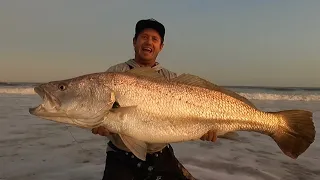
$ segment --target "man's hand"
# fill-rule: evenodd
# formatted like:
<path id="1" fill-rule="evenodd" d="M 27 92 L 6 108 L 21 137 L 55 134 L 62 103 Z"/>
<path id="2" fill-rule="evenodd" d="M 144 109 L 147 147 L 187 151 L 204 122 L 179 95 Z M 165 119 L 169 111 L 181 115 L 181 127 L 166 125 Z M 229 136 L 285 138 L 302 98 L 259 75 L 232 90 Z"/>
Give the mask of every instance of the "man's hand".
<path id="1" fill-rule="evenodd" d="M 105 128 L 106 127 L 100 126 L 96 128 L 93 128 L 92 130 L 93 135 L 94 134 L 98 134 L 102 136 L 107 136 L 112 134 L 114 133 L 112 133 Z"/>
<path id="2" fill-rule="evenodd" d="M 215 142 L 217 140 L 217 136 L 216 132 L 215 132 L 211 130 L 210 131 L 201 137 L 200 139 L 204 141 L 210 141 Z"/>

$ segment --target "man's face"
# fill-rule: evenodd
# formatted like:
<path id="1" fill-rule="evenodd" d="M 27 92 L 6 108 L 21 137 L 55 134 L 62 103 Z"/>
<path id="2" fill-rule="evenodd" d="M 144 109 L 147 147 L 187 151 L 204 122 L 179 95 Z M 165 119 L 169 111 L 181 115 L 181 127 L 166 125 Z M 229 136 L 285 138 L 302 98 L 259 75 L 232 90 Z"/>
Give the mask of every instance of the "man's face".
<path id="1" fill-rule="evenodd" d="M 155 30 L 151 29 L 146 29 L 140 33 L 137 38 L 133 40 L 134 49 L 136 54 L 141 60 L 146 61 L 154 61 L 158 55 L 158 53 L 162 50 L 163 46 L 160 35 Z"/>

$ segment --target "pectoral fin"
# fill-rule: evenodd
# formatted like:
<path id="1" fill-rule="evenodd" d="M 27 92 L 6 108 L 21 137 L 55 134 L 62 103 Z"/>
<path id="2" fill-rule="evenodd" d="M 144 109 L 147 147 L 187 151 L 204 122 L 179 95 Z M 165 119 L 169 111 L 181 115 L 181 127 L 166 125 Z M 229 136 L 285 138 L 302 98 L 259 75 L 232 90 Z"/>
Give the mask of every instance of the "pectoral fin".
<path id="1" fill-rule="evenodd" d="M 117 106 L 113 108 L 108 111 L 112 113 L 118 114 L 118 117 L 121 119 L 123 119 L 124 115 L 128 114 L 129 113 L 134 110 L 136 110 L 134 109 L 138 106 L 130 106 L 124 107 L 120 107 L 120 105 L 115 105 Z"/>
<path id="2" fill-rule="evenodd" d="M 115 105 L 118 106 L 111 109 L 109 110 L 112 112 L 116 113 L 120 113 L 124 114 L 129 113 L 129 111 L 133 110 L 138 106 L 132 106 L 120 107 L 120 105 Z"/>
<path id="3" fill-rule="evenodd" d="M 147 148 L 147 144 L 145 142 L 132 138 L 132 137 L 121 134 L 119 134 L 119 135 L 124 143 L 131 152 L 138 158 L 144 161 L 146 160 Z"/>

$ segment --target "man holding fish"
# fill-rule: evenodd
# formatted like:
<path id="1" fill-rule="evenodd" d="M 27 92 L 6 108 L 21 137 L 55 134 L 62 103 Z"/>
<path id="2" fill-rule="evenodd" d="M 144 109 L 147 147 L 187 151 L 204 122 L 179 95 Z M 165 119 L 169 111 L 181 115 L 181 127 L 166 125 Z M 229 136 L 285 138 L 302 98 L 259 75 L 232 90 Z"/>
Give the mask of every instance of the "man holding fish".
<path id="1" fill-rule="evenodd" d="M 63 80 L 40 84 L 33 89 L 44 100 L 39 106 L 28 109 L 30 113 L 41 118 L 92 130 L 93 133 L 106 136 L 111 140 L 108 144 L 106 164 L 103 180 L 147 179 L 151 180 L 182 179 L 194 179 L 176 159 L 169 143 L 183 142 L 201 139 L 213 141 L 217 138 L 232 138 L 236 131 L 243 131 L 256 132 L 270 137 L 278 146 L 284 154 L 292 159 L 296 159 L 309 148 L 315 139 L 315 129 L 312 112 L 305 110 L 286 110 L 274 112 L 266 112 L 258 109 L 250 101 L 236 93 L 216 85 L 202 78 L 189 74 L 177 75 L 162 67 L 156 62 L 157 55 L 162 50 L 165 31 L 163 25 L 153 20 L 140 20 L 136 26 L 136 33 L 133 39 L 133 43 L 135 51 L 135 59 L 110 67 L 106 72 L 94 73 Z"/>
<path id="2" fill-rule="evenodd" d="M 137 159 L 123 143 L 120 137 L 116 134 L 112 134 L 102 126 L 92 130 L 93 133 L 108 137 L 110 139 L 107 150 L 107 156 L 103 180 L 131 180 L 132 178 L 137 179 L 160 179 L 164 180 L 169 179 L 194 179 L 188 171 L 179 163 L 174 154 L 172 147 L 168 144 L 150 144 L 149 148 L 153 150 L 148 155 L 145 162 Z M 123 63 L 118 64 L 109 68 L 106 72 L 123 72 L 138 67 L 151 67 L 155 69 L 167 79 L 171 79 L 177 77 L 176 73 L 174 73 L 162 67 L 156 60 L 164 45 L 165 27 L 160 23 L 153 19 L 148 19 L 146 20 L 141 20 L 136 24 L 135 35 L 133 39 L 133 44 L 135 52 L 135 57 Z M 216 134 L 212 131 L 210 131 L 202 137 L 201 140 L 216 141 Z"/>

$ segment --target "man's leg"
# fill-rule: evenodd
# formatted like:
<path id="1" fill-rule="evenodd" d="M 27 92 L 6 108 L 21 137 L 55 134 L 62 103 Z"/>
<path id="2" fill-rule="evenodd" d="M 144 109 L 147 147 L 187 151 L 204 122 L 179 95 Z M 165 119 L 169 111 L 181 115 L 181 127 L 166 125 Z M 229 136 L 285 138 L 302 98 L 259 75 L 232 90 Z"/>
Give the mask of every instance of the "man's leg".
<path id="1" fill-rule="evenodd" d="M 150 176 L 146 179 L 155 180 L 196 180 L 184 167 L 178 160 L 175 156 L 172 148 L 170 145 L 163 149 L 164 150 L 160 153 L 155 153 L 151 155 L 149 155 L 149 162 L 154 163 L 153 165 L 154 169 Z"/>
<path id="2" fill-rule="evenodd" d="M 106 162 L 105 167 L 104 174 L 102 180 L 132 180 L 134 176 L 133 173 L 133 171 L 123 159 L 119 153 L 110 151 L 111 152 L 107 152 Z"/>
<path id="3" fill-rule="evenodd" d="M 143 161 L 135 157 L 131 152 L 127 152 L 119 149 L 110 142 L 108 144 L 114 151 L 109 151 L 107 152 L 107 156 L 105 168 L 104 175 L 102 180 L 146 180 L 146 179 L 152 172 L 149 171 L 148 158 L 147 161 Z"/>
<path id="4" fill-rule="evenodd" d="M 121 180 L 158 180 L 196 180 L 192 176 L 175 157 L 172 147 L 170 145 L 166 147 L 160 152 L 155 153 L 147 155 L 147 161 L 142 161 L 137 158 L 131 153 L 123 152 L 115 147 L 110 142 L 110 146 L 114 149 L 116 149 L 116 152 L 108 152 L 107 157 L 105 170 L 103 180 L 112 180 L 116 179 Z"/>

